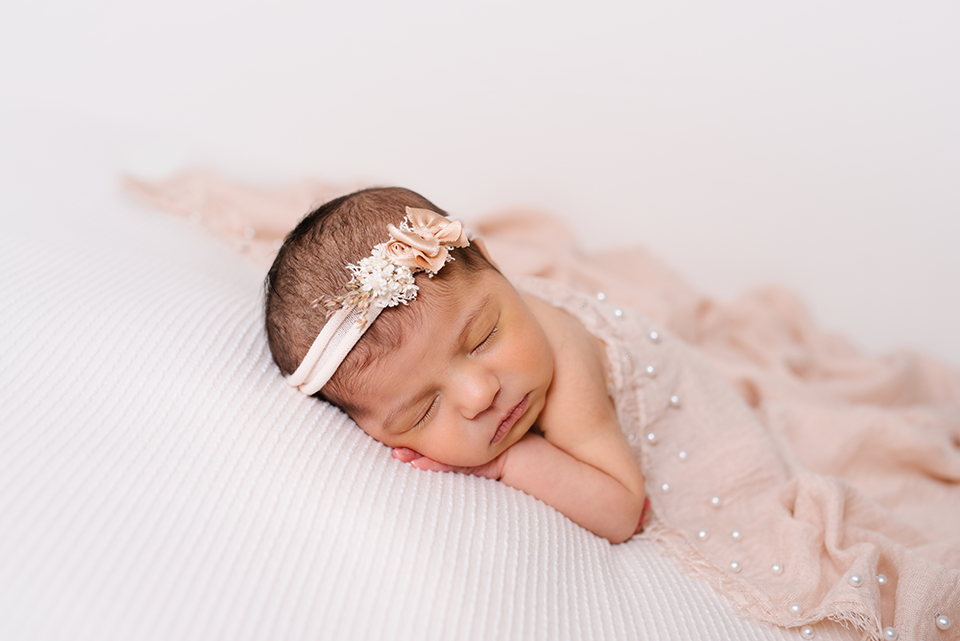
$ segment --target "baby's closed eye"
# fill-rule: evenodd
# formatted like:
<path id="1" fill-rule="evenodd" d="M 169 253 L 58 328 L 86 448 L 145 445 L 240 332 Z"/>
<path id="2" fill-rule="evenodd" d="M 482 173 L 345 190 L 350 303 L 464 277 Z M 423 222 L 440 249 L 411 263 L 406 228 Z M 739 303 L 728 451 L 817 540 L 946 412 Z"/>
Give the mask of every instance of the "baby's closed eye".
<path id="1" fill-rule="evenodd" d="M 500 326 L 498 322 L 485 337 L 482 342 L 473 349 L 472 353 L 476 354 L 481 352 L 489 346 L 498 332 Z"/>
<path id="2" fill-rule="evenodd" d="M 418 429 L 426 425 L 433 417 L 439 404 L 439 397 L 435 396 L 432 402 L 420 418 L 415 424 L 412 429 Z"/>

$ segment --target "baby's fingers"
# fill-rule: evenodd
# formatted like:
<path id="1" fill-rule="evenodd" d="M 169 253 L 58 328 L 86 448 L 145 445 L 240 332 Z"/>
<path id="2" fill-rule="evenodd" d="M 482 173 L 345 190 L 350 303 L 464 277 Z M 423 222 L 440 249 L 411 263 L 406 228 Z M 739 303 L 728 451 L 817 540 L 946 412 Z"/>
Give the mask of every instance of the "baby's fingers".
<path id="1" fill-rule="evenodd" d="M 458 471 L 458 468 L 445 464 L 436 461 L 426 457 L 421 456 L 409 462 L 415 468 L 426 471 L 447 472 Z"/>
<path id="2" fill-rule="evenodd" d="M 409 463 L 416 459 L 421 458 L 420 454 L 413 450 L 405 447 L 401 447 L 399 448 L 395 448 L 392 452 L 392 457 L 404 463 Z"/>
<path id="3" fill-rule="evenodd" d="M 393 449 L 392 457 L 404 463 L 408 463 L 419 470 L 444 472 L 455 471 L 458 469 L 452 466 L 446 465 L 423 456 L 413 450 L 408 448 L 401 447 Z"/>

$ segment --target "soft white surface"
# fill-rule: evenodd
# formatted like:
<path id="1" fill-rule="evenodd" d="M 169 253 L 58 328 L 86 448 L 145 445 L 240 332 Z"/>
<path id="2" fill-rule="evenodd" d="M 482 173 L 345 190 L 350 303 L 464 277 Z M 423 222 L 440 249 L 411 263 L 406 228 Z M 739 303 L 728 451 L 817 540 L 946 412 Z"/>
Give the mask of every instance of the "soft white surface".
<path id="1" fill-rule="evenodd" d="M 205 161 L 238 177 L 264 181 L 308 174 L 335 180 L 367 179 L 412 186 L 458 214 L 475 215 L 499 206 L 534 205 L 571 218 L 591 245 L 644 242 L 713 294 L 730 296 L 759 281 L 782 282 L 801 292 L 824 327 L 839 329 L 872 351 L 913 344 L 960 365 L 960 299 L 954 294 L 960 270 L 960 188 L 960 4 L 951 0 L 771 2 L 764 0 L 633 2 L 492 1 L 467 5 L 438 0 L 327 2 L 300 0 L 143 0 L 38 0 L 6 4 L 0 17 L 0 103 L 34 112 L 41 107 L 123 134 L 115 165 L 159 171 Z"/>
<path id="2" fill-rule="evenodd" d="M 0 206 L 19 215 L 0 238 L 0 564 L 0 637 L 31 640 L 390 639 L 622 639 L 797 640 L 799 633 L 737 618 L 725 601 L 697 580 L 683 575 L 646 540 L 614 546 L 588 533 L 533 498 L 495 482 L 460 475 L 424 473 L 399 463 L 339 412 L 289 388 L 270 361 L 260 320 L 260 273 L 185 222 L 123 201 L 101 147 L 85 145 L 83 135 L 44 135 L 24 129 L 38 151 L 4 167 L 14 179 L 0 197 Z M 826 624 L 818 626 L 818 639 L 850 639 L 855 635 Z"/>
<path id="3" fill-rule="evenodd" d="M 958 307 L 960 176 L 960 6 L 953 2 L 659 3 L 490 2 L 470 7 L 436 1 L 336 3 L 172 0 L 140 2 L 42 0 L 5 7 L 0 22 L 0 222 L 0 637 L 37 639 L 502 638 L 798 639 L 798 634 L 739 620 L 704 585 L 680 575 L 643 540 L 612 548 L 527 496 L 478 479 L 422 474 L 399 465 L 340 416 L 291 393 L 270 366 L 259 327 L 259 274 L 185 224 L 129 205 L 117 195 L 115 178 L 123 169 L 156 175 L 202 161 L 253 181 L 282 181 L 303 173 L 335 180 L 367 179 L 404 184 L 467 216 L 524 203 L 545 208 L 577 223 L 587 245 L 644 242 L 711 293 L 727 296 L 757 281 L 784 281 L 810 301 L 821 324 L 844 331 L 872 350 L 912 343 L 960 365 Z M 843 631 L 819 628 L 817 639 L 844 638 Z"/>

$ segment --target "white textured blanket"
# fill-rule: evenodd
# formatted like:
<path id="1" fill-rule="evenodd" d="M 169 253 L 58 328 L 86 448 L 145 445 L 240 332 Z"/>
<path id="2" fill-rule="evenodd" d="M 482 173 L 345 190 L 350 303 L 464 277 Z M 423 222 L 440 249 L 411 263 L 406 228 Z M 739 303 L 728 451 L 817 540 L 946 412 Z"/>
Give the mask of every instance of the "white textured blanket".
<path id="1" fill-rule="evenodd" d="M 0 520 L 0 637 L 14 639 L 552 639 L 799 639 L 799 632 L 739 618 L 705 583 L 685 575 L 647 539 L 612 547 L 534 499 L 495 482 L 456 475 L 423 473 L 398 463 L 338 411 L 301 396 L 284 383 L 270 361 L 260 323 L 260 271 L 182 221 L 109 199 L 70 203 L 82 186 L 63 185 L 64 207 L 20 212 L 27 222 L 0 238 Z M 836 625 L 818 625 L 817 639 L 857 638 Z M 82 227 L 62 223 L 79 208 L 86 220 Z"/>

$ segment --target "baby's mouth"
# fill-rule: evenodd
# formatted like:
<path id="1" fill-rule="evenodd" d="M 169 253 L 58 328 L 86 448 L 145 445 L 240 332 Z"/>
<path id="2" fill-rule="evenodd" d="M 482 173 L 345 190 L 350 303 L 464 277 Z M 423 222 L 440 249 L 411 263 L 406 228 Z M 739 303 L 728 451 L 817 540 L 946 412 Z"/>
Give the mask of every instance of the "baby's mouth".
<path id="1" fill-rule="evenodd" d="M 529 392 L 502 420 L 498 428 L 491 441 L 491 445 L 495 445 L 503 439 L 519 418 L 522 416 L 526 409 L 529 401 Z"/>

